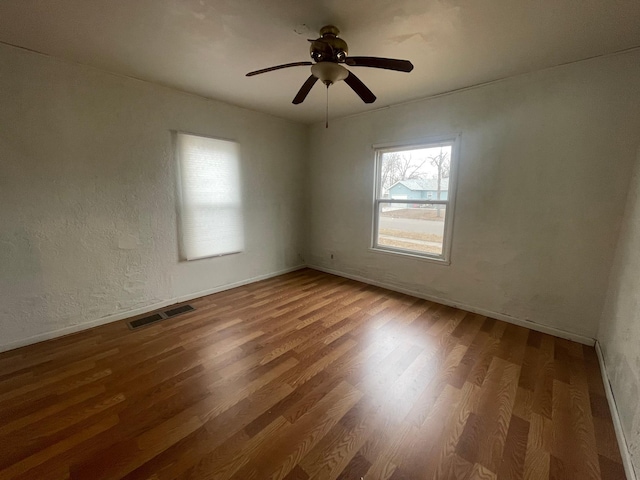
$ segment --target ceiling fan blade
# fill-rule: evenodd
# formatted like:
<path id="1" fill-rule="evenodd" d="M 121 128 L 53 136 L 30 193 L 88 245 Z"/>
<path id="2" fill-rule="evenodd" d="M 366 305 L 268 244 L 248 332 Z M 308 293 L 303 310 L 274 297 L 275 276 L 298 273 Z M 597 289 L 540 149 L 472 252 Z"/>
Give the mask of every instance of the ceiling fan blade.
<path id="1" fill-rule="evenodd" d="M 313 75 L 311 75 L 305 82 L 300 89 L 293 100 L 292 104 L 299 104 L 303 102 L 312 88 L 315 84 L 317 82 L 318 78 Z"/>
<path id="2" fill-rule="evenodd" d="M 378 68 L 404 72 L 411 72 L 414 68 L 412 63 L 410 61 L 404 60 L 375 57 L 348 57 L 345 62 L 348 66 L 357 66 Z"/>
<path id="3" fill-rule="evenodd" d="M 348 75 L 344 80 L 362 100 L 366 103 L 371 103 L 375 102 L 376 96 L 362 83 L 363 82 L 350 71 Z"/>
<path id="4" fill-rule="evenodd" d="M 252 76 L 272 71 L 291 67 L 300 66 L 311 66 L 313 62 L 305 61 L 303 62 L 297 62 L 279 65 L 247 73 L 246 76 Z"/>

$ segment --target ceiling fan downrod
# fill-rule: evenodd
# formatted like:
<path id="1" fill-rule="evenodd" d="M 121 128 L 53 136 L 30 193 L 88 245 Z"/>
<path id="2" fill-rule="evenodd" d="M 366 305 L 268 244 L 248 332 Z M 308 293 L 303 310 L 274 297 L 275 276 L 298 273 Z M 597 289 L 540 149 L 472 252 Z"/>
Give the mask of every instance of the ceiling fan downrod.
<path id="1" fill-rule="evenodd" d="M 328 82 L 326 85 L 326 115 L 325 128 L 328 129 L 329 106 L 329 88 L 330 84 Z"/>

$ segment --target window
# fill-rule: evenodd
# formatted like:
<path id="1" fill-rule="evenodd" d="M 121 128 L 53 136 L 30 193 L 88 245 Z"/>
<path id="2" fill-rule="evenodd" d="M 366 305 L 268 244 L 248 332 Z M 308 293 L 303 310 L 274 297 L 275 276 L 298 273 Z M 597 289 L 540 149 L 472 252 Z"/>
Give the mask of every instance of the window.
<path id="1" fill-rule="evenodd" d="M 455 179 L 457 155 L 456 139 L 452 138 L 447 140 L 407 146 L 392 146 L 376 147 L 376 169 L 373 229 L 373 250 L 423 257 L 448 263 L 451 240 L 453 205 L 455 197 Z"/>
<path id="2" fill-rule="evenodd" d="M 244 234 L 240 182 L 239 145 L 235 142 L 179 133 L 177 139 L 179 208 L 181 243 L 181 256 L 185 259 L 190 260 L 241 252 L 244 248 Z"/>

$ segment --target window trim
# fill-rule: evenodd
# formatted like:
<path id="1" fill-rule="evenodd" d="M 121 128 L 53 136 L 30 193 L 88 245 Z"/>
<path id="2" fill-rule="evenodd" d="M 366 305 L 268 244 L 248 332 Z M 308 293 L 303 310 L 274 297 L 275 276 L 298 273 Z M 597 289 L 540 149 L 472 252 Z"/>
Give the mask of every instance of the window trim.
<path id="1" fill-rule="evenodd" d="M 372 222 L 371 241 L 369 250 L 373 252 L 407 257 L 443 265 L 451 265 L 451 251 L 455 213 L 458 168 L 460 160 L 460 132 L 459 134 L 424 138 L 409 142 L 377 144 L 372 145 L 375 163 L 374 172 Z M 447 200 L 421 200 L 415 199 L 411 200 L 411 204 L 445 204 L 447 208 L 445 219 L 442 255 L 423 253 L 398 247 L 391 247 L 378 244 L 379 219 L 379 208 L 381 203 L 408 203 L 406 199 L 386 199 L 382 197 L 380 181 L 382 154 L 389 152 L 399 152 L 425 148 L 437 147 L 443 145 L 451 146 L 451 160 L 448 195 Z"/>

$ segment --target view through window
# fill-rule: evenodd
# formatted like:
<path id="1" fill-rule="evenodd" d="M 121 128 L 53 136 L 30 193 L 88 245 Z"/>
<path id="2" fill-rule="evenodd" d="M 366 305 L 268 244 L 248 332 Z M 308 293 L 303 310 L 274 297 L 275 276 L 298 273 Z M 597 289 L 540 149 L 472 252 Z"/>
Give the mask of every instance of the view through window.
<path id="1" fill-rule="evenodd" d="M 450 235 L 450 206 L 453 195 L 453 182 L 450 182 L 454 141 L 450 142 L 395 149 L 378 149 L 376 155 L 376 191 L 373 248 L 428 257 L 447 261 Z"/>

